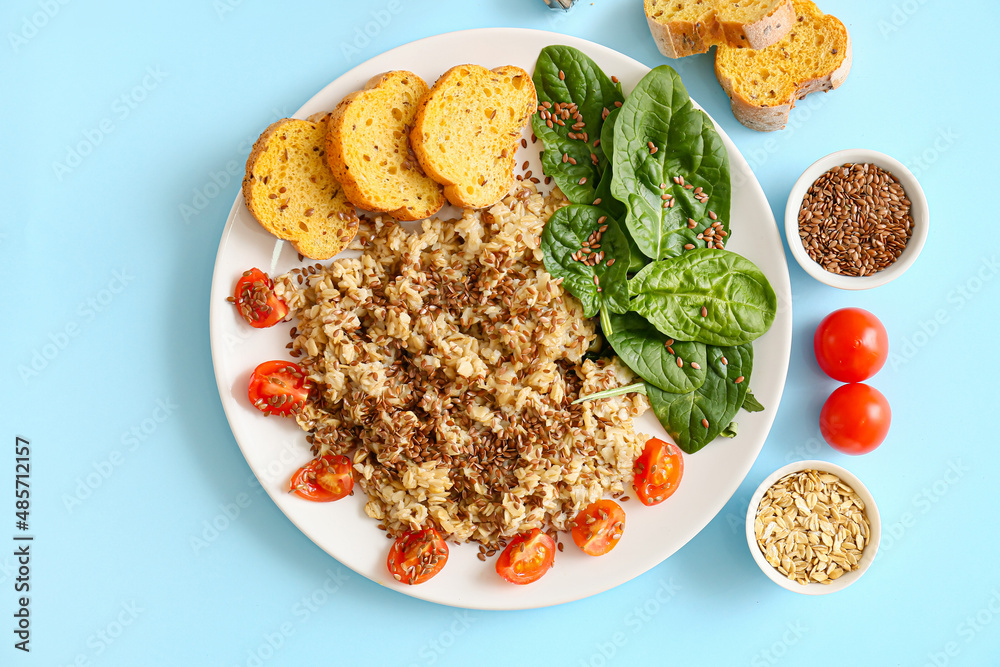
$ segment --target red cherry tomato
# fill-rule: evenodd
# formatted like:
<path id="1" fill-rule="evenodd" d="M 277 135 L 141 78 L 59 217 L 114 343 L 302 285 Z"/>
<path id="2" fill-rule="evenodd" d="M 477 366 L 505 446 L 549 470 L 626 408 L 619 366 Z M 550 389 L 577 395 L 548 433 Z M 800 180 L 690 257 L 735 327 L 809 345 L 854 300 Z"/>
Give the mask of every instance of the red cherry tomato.
<path id="1" fill-rule="evenodd" d="M 625 524 L 625 512 L 617 502 L 607 499 L 601 499 L 589 505 L 578 514 L 574 520 L 571 532 L 573 540 L 584 553 L 593 556 L 601 556 L 612 550 L 621 539 Z"/>
<path id="2" fill-rule="evenodd" d="M 642 453 L 636 460 L 634 466 L 634 486 L 638 499 L 646 506 L 655 505 L 665 500 L 676 491 L 683 474 L 683 459 L 679 449 L 675 445 L 653 437 L 646 444 Z"/>
<path id="3" fill-rule="evenodd" d="M 552 566 L 554 559 L 556 547 L 554 540 L 546 534 L 535 528 L 527 533 L 519 534 L 511 541 L 498 558 L 496 564 L 496 571 L 502 578 L 511 583 L 521 585 L 532 583 L 542 577 Z"/>
<path id="4" fill-rule="evenodd" d="M 283 320 L 289 311 L 286 304 L 273 293 L 273 283 L 267 274 L 256 268 L 243 273 L 236 285 L 233 300 L 242 317 L 252 326 L 256 328 L 264 328 L 272 326 Z"/>
<path id="5" fill-rule="evenodd" d="M 835 449 L 846 454 L 857 455 L 868 453 L 878 447 L 884 440 L 889 430 L 891 419 L 891 411 L 887 400 L 879 391 L 863 383 L 854 383 L 841 386 L 831 394 L 823 406 L 820 416 L 820 429 L 826 441 Z"/>
<path id="6" fill-rule="evenodd" d="M 249 399 L 252 404 L 267 415 L 274 414 L 284 416 L 298 413 L 304 405 L 312 386 L 301 367 L 291 362 L 277 360 L 265 362 L 257 366 L 251 376 L 248 393 Z"/>
<path id="7" fill-rule="evenodd" d="M 411 585 L 423 583 L 439 573 L 446 563 L 449 553 L 448 546 L 433 527 L 416 531 L 410 531 L 397 538 L 390 549 L 387 561 L 387 567 L 397 581 Z"/>
<path id="8" fill-rule="evenodd" d="M 888 338 L 884 326 L 871 312 L 858 308 L 845 308 L 833 312 L 821 321 L 814 334 L 814 350 L 819 367 L 831 378 L 844 382 L 860 382 L 873 376 L 883 367 L 888 355 Z"/>
<path id="9" fill-rule="evenodd" d="M 311 461 L 299 469 L 292 477 L 290 481 L 290 491 L 295 493 L 301 497 L 316 502 L 329 502 L 338 500 L 350 494 L 354 484 L 351 461 L 345 456 L 339 455 L 326 455 Z"/>

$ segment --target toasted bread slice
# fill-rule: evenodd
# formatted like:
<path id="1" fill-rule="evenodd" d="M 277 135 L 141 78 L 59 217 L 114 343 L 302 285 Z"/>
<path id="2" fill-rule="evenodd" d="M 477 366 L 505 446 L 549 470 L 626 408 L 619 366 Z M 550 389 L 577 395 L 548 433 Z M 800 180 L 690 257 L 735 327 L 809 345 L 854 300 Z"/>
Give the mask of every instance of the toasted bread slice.
<path id="1" fill-rule="evenodd" d="M 744 126 L 761 131 L 772 131 L 784 128 L 795 102 L 809 93 L 834 89 L 841 85 L 849 73 L 852 61 L 851 39 L 846 28 L 836 17 L 823 14 L 811 0 L 793 0 L 796 16 L 792 30 L 778 43 L 759 51 L 722 47 L 716 51 L 715 68 L 716 76 L 729 97 L 734 115 Z"/>
<path id="2" fill-rule="evenodd" d="M 374 76 L 363 89 L 345 97 L 331 114 L 326 145 L 326 158 L 331 169 L 351 203 L 365 210 L 387 213 L 400 220 L 417 220 L 429 217 L 438 211 L 445 202 L 442 186 L 424 173 L 410 147 L 409 133 L 416 114 L 419 100 L 428 90 L 428 85 L 418 76 L 408 71 L 394 71 Z"/>
<path id="3" fill-rule="evenodd" d="M 411 136 L 413 150 L 427 175 L 445 186 L 444 193 L 449 202 L 459 207 L 480 208 L 492 206 L 508 193 L 514 181 L 515 153 L 521 133 L 537 104 L 535 89 L 529 73 L 511 65 L 489 70 L 477 65 L 455 66 L 443 74 L 420 102 Z"/>
<path id="4" fill-rule="evenodd" d="M 327 259 L 333 257 L 349 244 L 357 231 L 359 222 L 354 206 L 349 201 L 327 165 L 325 154 L 328 114 L 311 120 L 282 119 L 269 126 L 255 143 L 248 159 L 242 190 L 247 207 L 262 226 L 277 237 L 290 241 L 301 254 L 313 259 Z"/>
<path id="5" fill-rule="evenodd" d="M 791 0 L 743 0 L 737 3 L 726 0 L 644 0 L 644 8 L 650 30 L 661 53 L 671 59 L 707 52 L 712 45 L 725 45 L 755 49 L 765 48 L 781 39 L 790 30 L 794 14 Z"/>

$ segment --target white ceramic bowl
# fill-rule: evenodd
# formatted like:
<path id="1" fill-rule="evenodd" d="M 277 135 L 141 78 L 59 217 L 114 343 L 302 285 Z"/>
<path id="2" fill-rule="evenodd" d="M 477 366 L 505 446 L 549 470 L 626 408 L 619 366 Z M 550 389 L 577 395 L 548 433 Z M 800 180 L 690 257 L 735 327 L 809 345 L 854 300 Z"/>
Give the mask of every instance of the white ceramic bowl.
<path id="1" fill-rule="evenodd" d="M 861 481 L 852 473 L 840 466 L 820 460 L 804 460 L 787 465 L 779 469 L 764 479 L 751 498 L 746 518 L 746 534 L 749 547 L 755 561 L 766 576 L 783 588 L 797 593 L 809 595 L 822 595 L 842 590 L 855 582 L 868 570 L 876 555 L 881 540 L 881 524 L 879 512 L 873 496 Z M 858 568 L 845 574 L 828 584 L 815 583 L 801 584 L 790 580 L 767 562 L 757 544 L 754 526 L 757 508 L 768 489 L 782 477 L 808 469 L 812 469 L 836 475 L 856 492 L 865 505 L 865 510 L 870 526 L 870 538 L 862 553 Z"/>
<path id="2" fill-rule="evenodd" d="M 888 283 L 903 274 L 914 262 L 925 244 L 929 229 L 929 210 L 925 195 L 917 179 L 907 167 L 888 155 L 867 149 L 848 149 L 832 153 L 818 160 L 808 167 L 794 184 L 788 199 L 785 214 L 785 232 L 792 255 L 803 269 L 812 277 L 826 284 L 840 289 L 853 290 L 867 289 Z M 857 277 L 840 275 L 829 272 L 809 257 L 799 236 L 798 215 L 802 201 L 809 187 L 824 173 L 834 167 L 849 163 L 871 163 L 893 174 L 898 180 L 911 204 L 911 213 L 914 225 L 912 235 L 900 256 L 890 267 L 869 275 Z"/>

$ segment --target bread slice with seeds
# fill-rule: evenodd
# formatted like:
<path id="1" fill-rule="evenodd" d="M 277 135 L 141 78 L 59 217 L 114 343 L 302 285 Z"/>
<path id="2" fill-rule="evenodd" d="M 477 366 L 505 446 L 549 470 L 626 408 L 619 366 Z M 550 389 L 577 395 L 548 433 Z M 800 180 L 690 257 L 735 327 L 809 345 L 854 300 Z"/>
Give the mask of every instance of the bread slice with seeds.
<path id="1" fill-rule="evenodd" d="M 282 119 L 269 126 L 256 141 L 248 159 L 242 189 L 247 208 L 265 229 L 279 238 L 290 241 L 303 256 L 319 260 L 331 258 L 347 246 L 357 232 L 359 221 L 355 209 L 334 177 L 325 159 L 325 148 L 329 114 L 314 116 L 312 120 Z"/>
<path id="2" fill-rule="evenodd" d="M 759 51 L 721 47 L 716 51 L 715 68 L 716 76 L 729 97 L 734 115 L 744 126 L 761 131 L 772 131 L 784 128 L 795 102 L 810 93 L 835 89 L 843 83 L 852 67 L 852 52 L 850 36 L 845 26 L 834 16 L 823 14 L 811 0 L 793 0 L 795 15 L 792 30 L 778 43 Z"/>
<path id="3" fill-rule="evenodd" d="M 780 40 L 791 28 L 793 13 L 791 0 L 742 0 L 736 3 L 729 0 L 644 0 L 644 8 L 650 30 L 660 52 L 671 59 L 706 52 L 714 45 L 762 49 Z"/>
<path id="4" fill-rule="evenodd" d="M 444 193 L 449 202 L 459 207 L 484 208 L 493 205 L 507 194 L 514 182 L 515 154 L 521 134 L 537 104 L 535 89 L 529 73 L 519 67 L 505 66 L 490 70 L 477 65 L 460 65 L 452 68 L 443 74 L 421 101 L 410 136 L 414 152 L 427 175 L 445 186 Z"/>
<path id="5" fill-rule="evenodd" d="M 348 199 L 357 206 L 365 210 L 387 213 L 400 220 L 417 220 L 429 217 L 438 211 L 445 202 L 442 186 L 424 173 L 410 147 L 409 133 L 417 112 L 418 103 L 428 90 L 427 84 L 418 75 L 405 71 L 393 71 L 374 76 L 363 89 L 345 97 L 331 114 L 326 145 L 327 161 L 336 179 L 340 182 Z"/>

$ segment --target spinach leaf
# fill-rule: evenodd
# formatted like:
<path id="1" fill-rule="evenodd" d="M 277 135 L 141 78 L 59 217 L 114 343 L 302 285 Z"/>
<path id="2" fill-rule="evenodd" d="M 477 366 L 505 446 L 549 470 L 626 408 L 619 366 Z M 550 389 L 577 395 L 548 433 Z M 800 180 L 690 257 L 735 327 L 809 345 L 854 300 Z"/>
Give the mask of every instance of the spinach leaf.
<path id="1" fill-rule="evenodd" d="M 628 232 L 627 227 L 622 226 L 623 232 L 627 239 L 630 250 L 630 262 L 628 270 L 628 274 L 635 274 L 649 263 L 650 259 L 644 255 L 632 237 Z"/>
<path id="2" fill-rule="evenodd" d="M 765 408 L 755 397 L 752 392 L 748 389 L 745 399 L 741 407 L 748 412 L 759 412 L 764 410 Z"/>
<path id="3" fill-rule="evenodd" d="M 604 109 L 615 109 L 615 102 L 622 102 L 624 98 L 620 86 L 615 84 L 589 57 L 573 47 L 556 45 L 543 48 L 536 63 L 533 79 L 539 104 L 547 109 L 532 116 L 533 133 L 543 142 L 542 165 L 544 173 L 551 177 L 571 202 L 591 205 L 596 198 L 596 189 L 608 163 L 605 153 L 598 141 L 601 137 Z M 558 104 L 561 109 L 575 105 L 576 118 L 571 111 L 569 120 L 554 112 Z"/>
<path id="4" fill-rule="evenodd" d="M 586 317 L 593 317 L 598 311 L 620 313 L 628 312 L 628 297 L 627 268 L 629 264 L 628 243 L 618 223 L 601 208 L 587 205 L 569 205 L 554 212 L 543 229 L 542 242 L 543 259 L 546 270 L 555 278 L 563 278 L 563 286 L 581 301 Z M 575 259 L 573 255 L 581 251 L 583 243 L 599 235 L 598 248 L 583 256 L 590 257 L 600 252 L 604 253 L 602 260 L 594 265 Z"/>
<path id="5" fill-rule="evenodd" d="M 650 263 L 630 281 L 631 309 L 646 317 L 661 333 L 679 340 L 691 340 L 713 345 L 736 345 L 752 341 L 767 331 L 773 321 L 777 306 L 776 295 L 763 273 L 750 261 L 735 253 L 723 250 L 696 249 L 679 257 Z"/>
<path id="6" fill-rule="evenodd" d="M 625 205 L 613 196 L 611 189 L 611 185 L 613 170 L 607 167 L 603 172 L 597 188 L 596 193 L 595 204 L 602 207 L 618 220 L 624 220 L 626 213 Z M 620 109 L 613 108 L 603 123 L 600 138 L 600 147 L 606 155 L 611 155 L 613 148 L 614 124 Z"/>
<path id="7" fill-rule="evenodd" d="M 726 438 L 735 438 L 738 434 L 738 422 L 732 421 L 726 428 L 721 431 L 719 435 Z"/>
<path id="8" fill-rule="evenodd" d="M 595 202 L 599 201 L 599 205 L 610 213 L 618 221 L 624 220 L 627 212 L 624 204 L 615 198 L 611 190 L 611 183 L 614 171 L 607 167 L 602 176 L 597 189 Z M 613 154 L 614 126 L 620 110 L 619 108 L 613 108 L 605 120 L 601 133 L 600 144 L 607 156 Z M 638 271 L 650 261 L 642 252 L 623 224 L 622 229 L 628 240 L 630 251 L 630 262 L 628 273 L 632 274 Z"/>
<path id="9" fill-rule="evenodd" d="M 667 346 L 669 339 L 658 331 L 643 318 L 635 313 L 611 316 L 613 332 L 607 335 L 607 340 L 618 356 L 628 367 L 649 383 L 666 392 L 683 393 L 693 391 L 704 384 L 706 372 L 706 346 L 700 343 L 677 341 Z M 679 357 L 683 365 L 679 367 L 677 361 Z"/>
<path id="10" fill-rule="evenodd" d="M 704 384 L 694 391 L 684 394 L 668 393 L 647 384 L 645 389 L 655 414 L 668 433 L 682 450 L 690 454 L 699 450 L 730 426 L 734 416 L 744 401 L 753 364 L 753 346 L 748 343 L 732 347 L 707 347 L 708 369 Z M 740 382 L 735 382 L 741 376 L 745 378 Z"/>
<path id="11" fill-rule="evenodd" d="M 626 227 L 643 254 L 655 260 L 680 255 L 686 245 L 705 246 L 696 236 L 716 220 L 722 223 L 719 228 L 728 235 L 731 198 L 729 155 L 709 116 L 694 107 L 677 73 L 666 64 L 652 70 L 644 77 L 626 99 L 615 122 L 612 158 L 613 176 L 611 187 L 613 195 L 627 205 Z"/>

